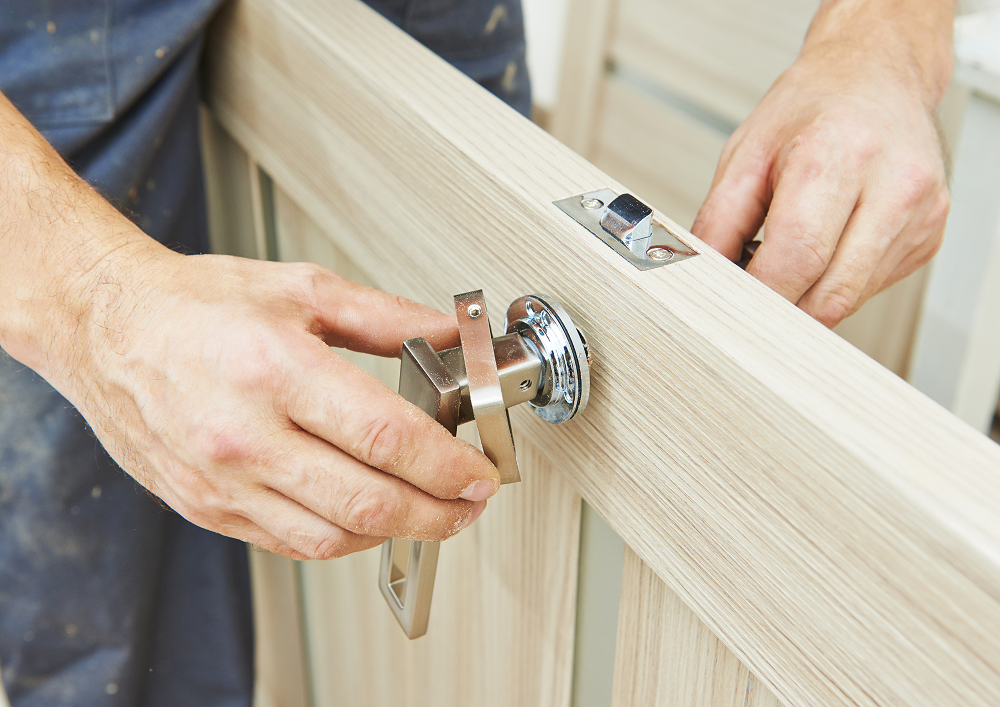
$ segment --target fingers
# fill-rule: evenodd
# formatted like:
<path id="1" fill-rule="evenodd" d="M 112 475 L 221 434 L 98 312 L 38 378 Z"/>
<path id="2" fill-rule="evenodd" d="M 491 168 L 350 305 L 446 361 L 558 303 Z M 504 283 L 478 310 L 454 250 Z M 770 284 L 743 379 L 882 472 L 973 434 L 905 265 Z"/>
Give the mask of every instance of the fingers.
<path id="1" fill-rule="evenodd" d="M 368 537 L 351 533 L 325 520 L 272 490 L 263 489 L 261 501 L 255 508 L 253 521 L 240 515 L 230 514 L 230 519 L 220 526 L 212 529 L 225 535 L 242 539 L 261 549 L 297 560 L 330 559 L 375 547 L 385 541 L 385 537 Z"/>
<path id="2" fill-rule="evenodd" d="M 857 180 L 857 173 L 845 166 L 840 160 L 832 159 L 828 162 L 810 154 L 788 162 L 780 175 L 765 223 L 765 239 L 747 268 L 749 273 L 793 303 L 797 303 L 802 296 L 822 275 L 830 262 L 845 227 L 857 203 L 861 187 Z"/>
<path id="3" fill-rule="evenodd" d="M 941 246 L 947 202 L 942 213 L 939 201 L 908 216 L 905 212 L 861 206 L 854 214 L 842 238 L 841 243 L 828 269 L 798 303 L 799 307 L 825 325 L 831 328 L 855 312 L 871 297 L 912 273 L 931 259 Z"/>
<path id="4" fill-rule="evenodd" d="M 343 530 L 297 504 L 282 503 L 280 495 L 248 478 L 251 474 L 244 473 L 236 484 L 226 483 L 224 479 L 233 478 L 224 473 L 216 475 L 213 481 L 209 481 L 202 472 L 195 472 L 187 478 L 199 477 L 199 483 L 186 482 L 183 478 L 165 478 L 158 495 L 174 510 L 192 523 L 221 534 L 248 542 L 273 553 L 300 560 L 335 556 L 319 554 L 343 550 L 350 553 L 351 544 L 343 539 Z M 356 543 L 358 549 L 366 549 L 367 545 Z"/>
<path id="5" fill-rule="evenodd" d="M 871 292 L 869 297 L 882 291 L 915 272 L 934 257 L 942 245 L 944 233 L 944 227 L 931 234 L 918 248 L 911 251 L 896 265 L 875 290 Z"/>
<path id="6" fill-rule="evenodd" d="M 718 166 L 714 183 L 691 228 L 692 233 L 730 260 L 738 260 L 744 243 L 753 239 L 764 220 L 771 197 L 769 174 L 769 161 L 766 156 L 743 150 L 738 145 L 734 154 L 729 160 L 723 158 Z"/>
<path id="7" fill-rule="evenodd" d="M 254 523 L 241 516 L 235 515 L 214 530 L 224 535 L 245 541 L 257 550 L 269 552 L 297 560 L 303 560 L 314 559 L 293 548 L 262 529 Z"/>
<path id="8" fill-rule="evenodd" d="M 318 518 L 359 536 L 392 537 L 439 541 L 456 534 L 481 513 L 486 501 L 441 500 L 396 477 L 371 468 L 325 442 L 299 430 L 289 430 L 275 441 L 284 451 L 280 460 L 270 466 L 266 484 L 284 498 L 294 499 L 303 511 L 311 511 Z M 301 525 L 308 519 L 304 517 L 294 528 L 304 530 L 306 536 L 316 537 L 330 532 L 318 525 L 310 528 Z M 275 524 L 264 522 L 262 526 L 295 547 L 295 538 L 288 539 Z M 278 516 L 276 521 L 285 522 L 284 516 Z"/>
<path id="9" fill-rule="evenodd" d="M 322 328 L 322 335 L 328 345 L 383 356 L 400 356 L 402 341 L 418 336 L 426 338 L 436 350 L 459 346 L 457 323 L 453 314 L 445 314 L 426 306 L 398 296 L 351 282 L 321 268 L 312 278 L 315 295 L 315 307 L 317 319 Z"/>
<path id="10" fill-rule="evenodd" d="M 321 517 L 273 489 L 262 488 L 254 504 L 254 522 L 262 532 L 278 539 L 281 544 L 310 559 L 332 559 L 374 547 L 384 542 L 386 536 L 370 536 L 353 533 Z"/>
<path id="11" fill-rule="evenodd" d="M 799 307 L 825 325 L 831 328 L 858 309 L 863 302 L 878 290 L 891 269 L 897 264 L 898 258 L 887 263 L 887 255 L 896 237 L 905 225 L 905 215 L 863 203 L 855 210 L 846 227 L 828 267 L 797 303 Z"/>
<path id="12" fill-rule="evenodd" d="M 884 264 L 880 264 L 880 271 L 885 275 L 878 289 L 872 294 L 885 289 L 911 274 L 931 260 L 942 246 L 950 205 L 950 198 L 942 175 L 941 179 L 934 187 L 933 195 L 926 200 L 926 209 L 920 214 L 921 218 L 913 218 L 908 225 L 908 232 L 895 240 L 889 253 L 898 255 Z"/>
<path id="13" fill-rule="evenodd" d="M 308 370 L 308 379 L 300 371 L 288 373 L 295 392 L 290 399 L 287 414 L 293 422 L 312 434 L 328 442 L 362 463 L 393 475 L 438 498 L 480 501 L 492 496 L 499 487 L 499 476 L 495 467 L 479 450 L 453 437 L 439 424 L 413 405 L 404 400 L 372 376 L 352 365 L 327 348 L 312 352 L 316 359 L 302 370 Z"/>
<path id="14" fill-rule="evenodd" d="M 486 501 L 440 500 L 395 477 L 366 466 L 337 449 L 299 429 L 291 428 L 269 435 L 268 442 L 272 452 L 234 465 L 240 468 L 216 469 L 209 479 L 201 470 L 166 479 L 160 490 L 165 501 L 191 522 L 229 536 L 239 538 L 273 552 L 297 559 L 338 557 L 376 546 L 389 536 L 439 542 L 464 529 L 484 511 Z"/>
<path id="15" fill-rule="evenodd" d="M 828 267 L 798 302 L 798 306 L 828 327 L 832 327 L 856 311 L 870 297 L 911 273 L 930 260 L 941 244 L 950 201 L 942 178 L 939 182 L 929 172 L 916 179 L 900 178 L 907 170 L 890 170 L 887 177 L 868 185 L 846 227 Z M 879 193 L 879 198 L 870 200 L 866 193 Z"/>

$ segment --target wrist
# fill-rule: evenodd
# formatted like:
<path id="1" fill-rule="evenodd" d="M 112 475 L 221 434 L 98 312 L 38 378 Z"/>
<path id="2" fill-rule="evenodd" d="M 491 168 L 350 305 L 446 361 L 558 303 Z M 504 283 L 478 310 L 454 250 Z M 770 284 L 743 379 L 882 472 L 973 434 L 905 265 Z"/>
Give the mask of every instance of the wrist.
<path id="1" fill-rule="evenodd" d="M 56 344 L 64 353 L 56 359 L 59 370 L 51 372 L 54 384 L 76 404 L 80 398 L 94 399 L 89 390 L 94 385 L 112 384 L 135 343 L 135 334 L 146 326 L 149 311 L 155 306 L 158 289 L 156 283 L 163 282 L 174 260 L 185 257 L 164 247 L 133 227 L 134 231 L 103 253 L 66 291 L 65 309 L 72 321 L 72 331 L 63 330 L 63 341 Z"/>
<path id="2" fill-rule="evenodd" d="M 882 77 L 918 97 L 930 113 L 936 108 L 951 80 L 953 69 L 953 36 L 954 0 L 824 0 L 809 29 L 799 59 L 817 61 L 834 75 L 838 75 L 855 85 L 871 82 L 873 78 Z"/>

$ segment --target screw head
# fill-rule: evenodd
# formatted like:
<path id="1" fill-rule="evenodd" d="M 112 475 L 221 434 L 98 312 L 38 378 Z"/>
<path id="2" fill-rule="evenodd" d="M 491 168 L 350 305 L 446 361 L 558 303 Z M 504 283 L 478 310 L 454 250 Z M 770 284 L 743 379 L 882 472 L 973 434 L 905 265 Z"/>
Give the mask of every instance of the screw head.
<path id="1" fill-rule="evenodd" d="M 597 209 L 601 208 L 605 205 L 601 200 L 594 198 L 583 198 L 580 203 L 584 208 L 589 209 Z"/>
<path id="2" fill-rule="evenodd" d="M 481 306 L 477 304 L 473 304 L 468 307 L 467 312 L 469 317 L 474 319 L 481 316 L 483 311 Z"/>
<path id="3" fill-rule="evenodd" d="M 674 257 L 674 253 L 667 248 L 660 246 L 653 246 L 648 249 L 646 253 L 649 258 L 660 261 L 664 261 L 672 259 Z"/>

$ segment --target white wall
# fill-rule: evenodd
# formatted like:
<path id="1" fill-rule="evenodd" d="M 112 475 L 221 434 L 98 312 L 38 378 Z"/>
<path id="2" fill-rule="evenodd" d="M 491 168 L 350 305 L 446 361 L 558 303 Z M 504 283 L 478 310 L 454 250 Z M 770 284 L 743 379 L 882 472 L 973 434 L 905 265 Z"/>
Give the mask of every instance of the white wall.
<path id="1" fill-rule="evenodd" d="M 522 0 L 525 19 L 525 26 L 527 46 L 527 62 L 533 86 L 533 101 L 536 106 L 551 110 L 555 105 L 558 92 L 558 82 L 562 58 L 565 23 L 569 0 Z"/>

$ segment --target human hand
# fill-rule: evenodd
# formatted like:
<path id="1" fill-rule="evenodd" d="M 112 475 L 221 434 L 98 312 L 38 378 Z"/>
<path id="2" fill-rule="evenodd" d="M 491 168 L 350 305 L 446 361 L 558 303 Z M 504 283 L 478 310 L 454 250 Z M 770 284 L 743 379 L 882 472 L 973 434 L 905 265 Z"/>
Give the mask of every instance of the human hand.
<path id="1" fill-rule="evenodd" d="M 127 284 L 107 266 L 90 291 L 98 318 L 79 327 L 86 342 L 69 398 L 87 417 L 105 447 L 124 469 L 173 509 L 196 524 L 296 559 L 335 557 L 375 546 L 389 536 L 438 541 L 457 533 L 478 516 L 500 483 L 497 471 L 481 452 L 454 437 L 428 416 L 334 352 L 330 345 L 385 356 L 398 356 L 404 339 L 423 335 L 437 348 L 458 345 L 455 319 L 415 303 L 352 283 L 317 265 L 271 263 L 219 256 L 180 256 L 142 240 L 130 254 Z"/>
<path id="2" fill-rule="evenodd" d="M 730 259 L 738 260 L 744 243 L 753 239 L 763 222 L 765 237 L 746 270 L 830 328 L 858 309 L 871 296 L 915 271 L 932 257 L 941 244 L 949 203 L 941 146 L 933 117 L 936 102 L 890 58 L 883 62 L 872 59 L 880 50 L 843 41 L 807 44 L 798 60 L 782 75 L 725 146 L 710 190 L 691 231 Z"/>

